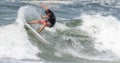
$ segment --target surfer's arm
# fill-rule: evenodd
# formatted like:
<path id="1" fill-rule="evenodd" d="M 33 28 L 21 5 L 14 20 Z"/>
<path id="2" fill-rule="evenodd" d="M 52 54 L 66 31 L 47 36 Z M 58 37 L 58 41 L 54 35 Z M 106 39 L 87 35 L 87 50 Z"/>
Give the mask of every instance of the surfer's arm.
<path id="1" fill-rule="evenodd" d="M 40 29 L 36 32 L 40 33 L 46 26 L 46 24 L 43 24 L 41 28 L 40 26 Z"/>

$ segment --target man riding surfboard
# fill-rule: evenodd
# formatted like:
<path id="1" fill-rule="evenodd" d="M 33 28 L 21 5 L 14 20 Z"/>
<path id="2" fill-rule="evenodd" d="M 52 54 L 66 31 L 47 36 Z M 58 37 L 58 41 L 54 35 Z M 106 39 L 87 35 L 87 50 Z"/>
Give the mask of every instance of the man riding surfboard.
<path id="1" fill-rule="evenodd" d="M 46 26 L 49 27 L 53 27 L 55 25 L 56 19 L 54 14 L 48 7 L 48 6 L 42 3 L 42 4 L 39 5 L 45 9 L 45 13 L 46 15 L 45 16 L 41 16 L 42 19 L 38 20 L 35 20 L 28 23 L 31 24 L 35 24 L 39 23 L 43 25 L 38 29 L 37 33 L 38 31 L 38 33 L 41 32 Z"/>

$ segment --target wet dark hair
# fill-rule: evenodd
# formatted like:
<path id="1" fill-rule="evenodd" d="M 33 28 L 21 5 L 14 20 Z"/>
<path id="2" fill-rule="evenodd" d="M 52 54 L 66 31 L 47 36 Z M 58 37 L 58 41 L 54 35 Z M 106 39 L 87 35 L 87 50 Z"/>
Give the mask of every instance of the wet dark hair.
<path id="1" fill-rule="evenodd" d="M 45 11 L 46 14 L 51 13 L 52 13 L 49 9 Z"/>

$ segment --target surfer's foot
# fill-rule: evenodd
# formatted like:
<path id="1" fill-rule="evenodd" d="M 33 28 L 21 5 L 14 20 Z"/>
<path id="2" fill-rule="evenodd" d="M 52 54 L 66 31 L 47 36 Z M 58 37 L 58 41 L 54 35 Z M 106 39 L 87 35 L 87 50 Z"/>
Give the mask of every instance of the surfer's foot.
<path id="1" fill-rule="evenodd" d="M 28 22 L 28 24 L 33 24 L 30 22 Z"/>

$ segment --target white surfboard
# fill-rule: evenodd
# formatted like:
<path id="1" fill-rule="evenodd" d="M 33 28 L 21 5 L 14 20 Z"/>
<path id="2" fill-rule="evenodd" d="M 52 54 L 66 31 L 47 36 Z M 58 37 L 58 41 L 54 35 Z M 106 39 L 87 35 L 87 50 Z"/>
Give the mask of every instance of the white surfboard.
<path id="1" fill-rule="evenodd" d="M 38 39 L 39 40 L 43 43 L 46 44 L 50 44 L 50 42 L 49 42 L 38 33 L 30 24 L 26 23 L 25 24 L 32 32 Z"/>

